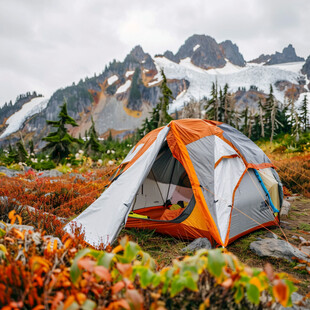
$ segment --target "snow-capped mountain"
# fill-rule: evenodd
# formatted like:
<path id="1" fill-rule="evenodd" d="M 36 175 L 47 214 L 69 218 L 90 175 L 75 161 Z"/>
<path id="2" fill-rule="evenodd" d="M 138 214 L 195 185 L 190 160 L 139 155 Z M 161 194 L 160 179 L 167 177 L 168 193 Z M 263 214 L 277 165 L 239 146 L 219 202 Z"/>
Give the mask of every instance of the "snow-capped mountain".
<path id="1" fill-rule="evenodd" d="M 310 55 L 306 61 L 297 55 L 294 49 L 291 45 L 272 55 L 262 55 L 257 59 L 247 63 L 240 52 L 236 44 L 228 40 L 220 43 L 207 35 L 193 35 L 185 41 L 176 54 L 168 50 L 163 54 L 152 57 L 143 51 L 142 47 L 136 46 L 126 57 L 123 62 L 114 61 L 110 63 L 100 75 L 85 79 L 76 84 L 57 90 L 50 99 L 34 98 L 0 108 L 0 145 L 20 139 L 20 135 L 30 136 L 37 142 L 51 130 L 46 125 L 46 120 L 56 120 L 62 104 L 66 100 L 69 114 L 77 120 L 79 126 L 71 129 L 71 133 L 76 136 L 83 135 L 91 125 L 91 117 L 94 120 L 97 132 L 103 137 L 111 131 L 113 135 L 121 137 L 139 127 L 152 110 L 160 98 L 161 69 L 165 74 L 175 99 L 170 106 L 170 113 L 181 109 L 191 100 L 199 100 L 210 95 L 212 83 L 216 82 L 222 89 L 227 82 L 229 86 L 229 91 L 235 93 L 235 99 L 239 102 L 240 106 L 254 103 L 269 92 L 270 85 L 272 85 L 276 99 L 283 102 L 288 93 L 298 102 L 307 94 L 310 99 Z"/>
<path id="2" fill-rule="evenodd" d="M 0 140 L 19 130 L 23 126 L 24 122 L 32 116 L 40 112 L 45 109 L 48 103 L 48 99 L 44 99 L 43 97 L 37 97 L 32 99 L 28 102 L 23 105 L 22 108 L 13 114 L 6 120 L 5 125 L 8 125 L 7 126 L 0 136 Z"/>

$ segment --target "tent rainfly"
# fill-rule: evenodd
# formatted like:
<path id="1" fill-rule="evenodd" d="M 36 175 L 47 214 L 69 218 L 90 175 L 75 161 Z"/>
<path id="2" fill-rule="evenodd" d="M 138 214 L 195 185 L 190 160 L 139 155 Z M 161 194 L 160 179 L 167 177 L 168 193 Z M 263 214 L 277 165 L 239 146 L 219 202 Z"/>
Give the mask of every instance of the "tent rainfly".
<path id="1" fill-rule="evenodd" d="M 282 185 L 274 166 L 262 150 L 248 138 L 229 125 L 213 121 L 197 119 L 172 120 L 167 126 L 156 129 L 149 133 L 136 144 L 118 168 L 109 186 L 102 195 L 73 221 L 85 231 L 85 241 L 93 246 L 112 244 L 124 226 L 155 230 L 162 233 L 186 239 L 205 237 L 209 239 L 213 245 L 225 246 L 236 239 L 257 229 L 278 224 L 278 213 L 282 205 L 283 195 Z M 65 230 L 71 231 L 71 222 L 65 226 Z"/>

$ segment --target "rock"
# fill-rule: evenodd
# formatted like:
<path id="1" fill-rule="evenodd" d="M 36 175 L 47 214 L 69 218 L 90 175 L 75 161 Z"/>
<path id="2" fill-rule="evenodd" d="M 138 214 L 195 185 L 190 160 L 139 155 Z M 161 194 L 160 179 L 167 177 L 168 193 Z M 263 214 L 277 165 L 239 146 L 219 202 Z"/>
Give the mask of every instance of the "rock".
<path id="1" fill-rule="evenodd" d="M 201 249 L 212 249 L 212 246 L 210 242 L 207 238 L 199 238 L 197 239 L 196 239 L 185 247 L 185 248 L 182 249 L 183 252 L 187 252 L 194 251 Z"/>
<path id="2" fill-rule="evenodd" d="M 300 239 L 296 236 L 294 234 L 291 238 L 296 240 Z"/>
<path id="3" fill-rule="evenodd" d="M 305 61 L 305 59 L 301 57 L 297 56 L 294 48 L 291 43 L 285 48 L 283 49 L 282 53 L 277 52 L 271 56 L 270 60 L 265 64 L 267 65 L 271 65 L 283 63 L 294 62 L 298 62 Z"/>
<path id="4" fill-rule="evenodd" d="M 301 251 L 310 257 L 310 246 L 301 246 L 300 249 Z"/>
<path id="5" fill-rule="evenodd" d="M 275 234 L 271 232 L 269 232 L 265 234 L 266 239 L 267 238 L 271 238 L 278 239 L 278 236 Z"/>
<path id="6" fill-rule="evenodd" d="M 298 196 L 290 196 L 286 197 L 287 198 L 283 201 L 294 201 L 300 197 Z"/>
<path id="7" fill-rule="evenodd" d="M 283 202 L 280 212 L 280 219 L 283 218 L 287 218 L 288 216 L 288 214 L 290 210 L 291 206 L 290 202 L 286 201 L 288 200 L 283 200 Z"/>
<path id="8" fill-rule="evenodd" d="M 285 310 L 289 309 L 294 310 L 305 310 L 310 309 L 310 304 L 309 300 L 303 302 L 303 306 L 298 306 L 295 304 L 299 302 L 305 297 L 295 292 L 291 295 L 291 297 L 293 305 L 292 307 L 286 307 L 280 306 L 279 310 Z"/>
<path id="9" fill-rule="evenodd" d="M 307 240 L 301 236 L 298 237 L 301 242 L 307 242 Z"/>
<path id="10" fill-rule="evenodd" d="M 242 55 L 239 51 L 239 49 L 237 45 L 232 43 L 230 40 L 223 41 L 225 42 L 220 43 L 220 45 L 223 49 L 225 56 L 230 62 L 238 66 L 244 67 L 245 65 L 245 61 Z"/>
<path id="11" fill-rule="evenodd" d="M 0 166 L 0 173 L 4 173 L 6 176 L 11 177 L 16 177 L 19 173 L 20 175 L 21 171 L 10 169 L 7 168 L 3 166 Z"/>
<path id="12" fill-rule="evenodd" d="M 47 235 L 43 237 L 45 238 L 44 239 L 48 242 L 46 243 L 51 242 L 52 246 L 54 242 L 56 239 L 57 243 L 57 247 L 58 249 L 63 247 L 63 243 L 61 241 L 58 237 L 55 237 L 51 235 Z"/>
<path id="13" fill-rule="evenodd" d="M 250 249 L 256 254 L 262 257 L 271 257 L 280 258 L 292 261 L 294 257 L 310 262 L 310 258 L 298 249 L 294 247 L 290 244 L 283 240 L 267 238 L 259 241 L 255 241 L 250 244 Z"/>
<path id="14" fill-rule="evenodd" d="M 310 79 L 310 56 L 307 57 L 309 58 L 307 58 L 305 63 L 302 68 L 301 71 L 303 74 L 307 75 L 308 79 Z"/>
<path id="15" fill-rule="evenodd" d="M 63 175 L 63 173 L 55 169 L 51 169 L 53 170 L 48 170 L 41 172 L 38 174 L 38 178 L 48 177 L 52 178 L 50 177 L 59 177 Z"/>

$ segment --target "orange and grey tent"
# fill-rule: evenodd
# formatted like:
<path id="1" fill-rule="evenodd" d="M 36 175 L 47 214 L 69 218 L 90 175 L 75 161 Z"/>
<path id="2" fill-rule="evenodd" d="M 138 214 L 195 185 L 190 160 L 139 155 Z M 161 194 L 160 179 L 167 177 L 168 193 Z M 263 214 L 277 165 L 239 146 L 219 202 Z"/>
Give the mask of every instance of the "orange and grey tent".
<path id="1" fill-rule="evenodd" d="M 109 186 L 98 199 L 73 221 L 85 231 L 85 241 L 94 246 L 112 243 L 124 226 L 155 230 L 162 233 L 187 239 L 207 237 L 212 243 L 224 246 L 241 236 L 260 228 L 278 224 L 278 214 L 283 200 L 282 185 L 273 165 L 263 151 L 253 142 L 233 127 L 219 122 L 197 119 L 172 120 L 167 126 L 156 129 L 149 133 L 136 144 L 119 167 L 118 172 Z M 64 228 L 70 231 L 70 223 Z"/>

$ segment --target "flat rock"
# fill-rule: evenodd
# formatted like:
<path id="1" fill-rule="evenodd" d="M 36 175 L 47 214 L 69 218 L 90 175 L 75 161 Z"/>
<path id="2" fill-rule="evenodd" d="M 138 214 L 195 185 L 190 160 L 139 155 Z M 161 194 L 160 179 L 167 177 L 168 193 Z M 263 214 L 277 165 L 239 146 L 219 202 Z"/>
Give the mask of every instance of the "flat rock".
<path id="1" fill-rule="evenodd" d="M 300 250 L 304 253 L 310 257 L 310 246 L 301 246 Z"/>
<path id="2" fill-rule="evenodd" d="M 288 216 L 288 214 L 290 210 L 291 206 L 290 202 L 286 201 L 288 200 L 283 200 L 283 202 L 280 212 L 280 219 L 283 218 L 287 218 Z"/>
<path id="3" fill-rule="evenodd" d="M 21 171 L 10 169 L 7 168 L 3 166 L 0 166 L 0 173 L 4 173 L 6 176 L 11 177 L 16 177 L 19 173 L 20 175 Z"/>
<path id="4" fill-rule="evenodd" d="M 310 262 L 310 258 L 298 249 L 294 247 L 290 244 L 283 240 L 277 239 L 266 238 L 266 239 L 255 241 L 250 244 L 250 248 L 253 252 L 259 256 L 264 257 L 271 257 L 280 258 L 292 261 L 294 257 Z"/>
<path id="5" fill-rule="evenodd" d="M 212 249 L 212 246 L 210 242 L 207 238 L 199 238 L 197 239 L 196 239 L 185 247 L 185 248 L 182 249 L 183 252 L 187 252 L 194 251 L 201 249 Z"/>
<path id="6" fill-rule="evenodd" d="M 48 170 L 41 172 L 38 174 L 38 178 L 49 177 L 59 177 L 64 174 L 63 173 L 55 169 L 51 169 L 53 170 Z"/>

